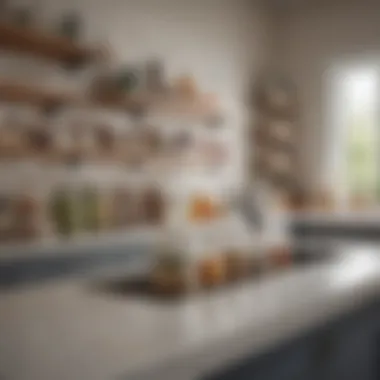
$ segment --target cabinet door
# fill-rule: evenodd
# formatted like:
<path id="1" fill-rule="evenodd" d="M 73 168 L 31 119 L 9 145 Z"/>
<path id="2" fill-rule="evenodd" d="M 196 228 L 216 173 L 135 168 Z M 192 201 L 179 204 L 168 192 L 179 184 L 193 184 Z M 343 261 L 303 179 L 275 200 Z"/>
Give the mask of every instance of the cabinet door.
<path id="1" fill-rule="evenodd" d="M 331 338 L 324 337 L 324 339 L 330 339 L 332 348 L 323 364 L 323 379 L 330 380 L 354 380 L 358 379 L 363 380 L 376 380 L 380 379 L 379 365 L 378 361 L 380 352 L 380 307 L 378 307 L 368 309 L 361 313 L 339 323 L 330 331 Z"/>
<path id="2" fill-rule="evenodd" d="M 373 305 L 366 309 L 352 314 L 312 332 L 306 337 L 296 339 L 292 342 L 265 355 L 248 358 L 232 367 L 204 379 L 211 380 L 352 380 L 380 380 L 380 305 Z"/>
<path id="3" fill-rule="evenodd" d="M 310 374 L 314 364 L 313 355 L 315 351 L 315 342 L 314 338 L 308 338 L 306 339 L 298 340 L 277 350 L 274 352 L 259 356 L 255 356 L 248 358 L 237 364 L 232 368 L 227 369 L 211 376 L 203 378 L 206 380 L 286 380 L 310 380 Z"/>

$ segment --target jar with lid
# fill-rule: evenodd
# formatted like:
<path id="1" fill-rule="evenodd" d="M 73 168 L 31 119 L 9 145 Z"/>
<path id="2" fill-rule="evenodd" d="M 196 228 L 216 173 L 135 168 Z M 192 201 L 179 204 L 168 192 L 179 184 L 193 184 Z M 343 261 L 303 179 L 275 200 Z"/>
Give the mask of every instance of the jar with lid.
<path id="1" fill-rule="evenodd" d="M 28 242 L 32 240 L 40 239 L 48 235 L 48 229 L 46 209 L 46 201 L 44 187 L 40 185 L 36 186 L 29 181 L 27 176 L 24 178 L 18 178 L 18 180 L 13 179 L 10 186 L 0 188 L 0 240 L 3 242 Z M 22 173 L 22 168 L 19 169 Z"/>
<path id="2" fill-rule="evenodd" d="M 0 131 L 0 158 L 5 159 L 12 159 L 21 157 L 25 153 L 24 150 L 23 143 L 25 126 L 22 121 L 17 118 L 14 113 L 10 113 L 1 120 Z"/>
<path id="3" fill-rule="evenodd" d="M 117 228 L 121 228 L 139 224 L 140 215 L 139 217 L 140 202 L 140 198 L 136 189 L 130 186 L 125 185 L 119 185 L 114 189 L 112 197 L 112 225 Z"/>
<path id="4" fill-rule="evenodd" d="M 49 201 L 49 213 L 51 218 L 53 229 L 58 236 L 70 237 L 77 234 L 81 231 L 81 219 L 82 217 L 80 192 L 82 186 L 80 173 L 75 173 L 70 170 L 59 172 L 59 177 L 56 182 L 52 185 Z"/>
<path id="5" fill-rule="evenodd" d="M 13 200 L 14 204 L 13 227 L 12 225 L 13 235 L 18 241 L 26 241 L 35 240 L 42 237 L 44 233 L 46 224 L 45 222 L 44 201 L 42 197 L 37 194 L 32 194 L 28 193 L 29 194 L 21 193 Z"/>
<path id="6" fill-rule="evenodd" d="M 159 225 L 163 223 L 164 219 L 165 206 L 164 202 L 164 198 L 162 193 L 158 187 L 150 186 L 142 191 L 142 200 L 141 204 L 142 208 L 142 215 L 144 222 L 149 225 Z"/>
<path id="7" fill-rule="evenodd" d="M 226 269 L 225 262 L 223 259 L 223 247 L 219 239 L 219 233 L 214 223 L 210 223 L 208 224 L 199 225 L 193 227 L 193 241 L 198 243 L 193 244 L 193 256 L 196 261 L 198 276 L 198 281 L 201 287 L 207 288 L 220 285 L 226 281 Z"/>
<path id="8" fill-rule="evenodd" d="M 176 294 L 190 292 L 194 287 L 193 278 L 191 270 L 192 269 L 188 252 L 182 244 L 178 244 L 182 239 L 172 233 L 174 231 L 166 231 L 158 246 L 152 268 L 150 280 L 153 291 L 169 294 Z"/>
<path id="9" fill-rule="evenodd" d="M 107 183 L 105 184 L 99 185 L 98 192 L 98 198 L 99 220 L 99 231 L 103 232 L 112 229 L 113 225 L 113 188 L 111 184 Z"/>
<path id="10" fill-rule="evenodd" d="M 97 188 L 94 184 L 85 184 L 84 186 L 77 195 L 78 199 L 78 207 L 81 213 L 80 218 L 81 218 L 80 225 L 81 230 L 85 232 L 99 232 L 100 226 L 100 220 L 99 197 L 99 192 Z"/>
<path id="11" fill-rule="evenodd" d="M 60 236 L 70 236 L 74 234 L 75 230 L 73 211 L 74 208 L 72 191 L 71 191 L 70 187 L 62 186 L 59 188 L 57 188 L 52 191 L 49 202 L 49 207 L 50 215 L 54 231 Z"/>

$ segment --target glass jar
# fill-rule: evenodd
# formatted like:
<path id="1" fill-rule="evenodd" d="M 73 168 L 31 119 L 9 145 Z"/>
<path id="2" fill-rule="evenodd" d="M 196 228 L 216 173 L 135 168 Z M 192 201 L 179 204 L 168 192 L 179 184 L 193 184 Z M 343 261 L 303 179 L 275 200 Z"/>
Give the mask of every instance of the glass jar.
<path id="1" fill-rule="evenodd" d="M 100 227 L 99 196 L 99 192 L 95 186 L 91 186 L 87 185 L 79 192 L 78 197 L 78 207 L 81 212 L 80 219 L 81 217 L 80 225 L 80 229 L 87 232 L 98 232 Z"/>
<path id="2" fill-rule="evenodd" d="M 52 222 L 56 233 L 63 236 L 69 236 L 73 234 L 75 230 L 73 219 L 73 203 L 71 191 L 67 188 L 60 188 L 53 191 L 50 198 L 49 207 Z"/>

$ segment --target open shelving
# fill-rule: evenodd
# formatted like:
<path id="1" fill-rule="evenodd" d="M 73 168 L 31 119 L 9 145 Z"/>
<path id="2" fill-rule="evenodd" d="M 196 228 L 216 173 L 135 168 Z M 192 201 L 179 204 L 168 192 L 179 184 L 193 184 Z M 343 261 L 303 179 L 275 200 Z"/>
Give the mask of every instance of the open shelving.
<path id="1" fill-rule="evenodd" d="M 66 106 L 93 108 L 101 108 L 129 112 L 136 111 L 140 112 L 151 111 L 160 113 L 163 109 L 168 116 L 188 115 L 207 118 L 210 114 L 215 114 L 215 110 L 210 107 L 201 99 L 192 100 L 186 99 L 179 100 L 170 96 L 157 96 L 149 94 L 120 96 L 107 99 L 93 99 L 87 96 L 80 96 L 76 94 L 61 92 L 37 86 L 16 83 L 8 81 L 0 83 L 0 101 L 33 105 L 43 107 Z M 0 50 L 19 52 L 53 60 L 66 64 L 74 64 L 91 63 L 103 57 L 99 49 L 82 45 L 67 38 L 28 27 L 24 27 L 8 23 L 0 22 Z"/>
<path id="2" fill-rule="evenodd" d="M 21 52 L 64 63 L 81 63 L 93 61 L 100 57 L 99 50 L 95 49 L 91 47 L 83 46 L 67 38 L 57 35 L 49 34 L 46 32 L 28 27 L 22 27 L 7 23 L 0 23 L 0 49 L 17 52 Z"/>
<path id="3" fill-rule="evenodd" d="M 66 106 L 77 107 L 95 108 L 95 107 L 119 110 L 122 111 L 128 111 L 139 107 L 142 108 L 146 103 L 143 97 L 125 97 L 108 101 L 104 100 L 96 100 L 73 93 L 53 90 L 45 87 L 35 85 L 23 84 L 11 81 L 2 81 L 0 84 L 0 101 L 21 104 L 31 105 L 41 107 L 59 106 L 66 107 Z"/>
<path id="4" fill-rule="evenodd" d="M 254 104 L 257 117 L 250 134 L 252 147 L 250 158 L 250 166 L 251 178 L 258 179 L 270 184 L 288 202 L 290 207 L 298 203 L 300 190 L 299 167 L 300 163 L 298 151 L 300 134 L 300 122 L 299 118 L 300 106 L 295 85 L 290 80 L 276 76 L 267 78 L 257 87 L 254 99 Z"/>
<path id="5" fill-rule="evenodd" d="M 216 107 L 210 106 L 200 98 L 195 100 L 181 99 L 177 99 L 173 97 L 151 96 L 149 94 L 131 95 L 122 96 L 108 99 L 96 99 L 71 92 L 58 91 L 37 85 L 28 84 L 24 84 L 12 81 L 0 81 L 0 101 L 19 104 L 36 106 L 44 108 L 55 107 L 101 108 L 106 109 L 124 112 L 143 111 L 151 112 L 153 114 L 161 114 L 175 117 L 179 115 L 195 116 L 201 118 L 205 118 L 215 116 L 218 114 Z"/>
<path id="6" fill-rule="evenodd" d="M 41 197 L 36 204 L 31 204 L 30 209 L 35 208 L 44 213 L 49 201 L 46 195 L 59 187 L 61 182 L 69 188 L 73 183 L 80 188 L 80 183 L 95 188 L 100 193 L 104 192 L 103 185 L 99 185 L 96 178 L 101 177 L 104 183 L 106 176 L 99 175 L 103 170 L 108 175 L 112 167 L 120 167 L 120 173 L 109 179 L 116 187 L 128 186 L 127 193 L 136 185 L 142 183 L 145 191 L 155 189 L 157 184 L 170 182 L 178 160 L 170 160 L 163 154 L 161 158 L 155 156 L 157 148 L 154 142 L 146 143 L 139 142 L 141 151 L 149 156 L 145 165 L 135 162 L 140 153 L 136 142 L 136 153 L 128 139 L 128 133 L 118 138 L 118 143 L 112 149 L 98 142 L 113 140 L 101 133 L 108 125 L 94 125 L 94 130 L 88 133 L 87 126 L 72 129 L 79 130 L 77 134 L 69 132 L 61 139 L 52 128 L 45 128 L 52 120 L 46 117 L 40 125 L 35 125 L 25 128 L 13 128 L 12 122 L 4 128 L 0 149 L 0 160 L 8 173 L 8 165 L 29 163 L 41 169 Z M 126 113 L 130 116 L 152 116 L 153 122 L 160 129 L 163 124 L 185 126 L 190 132 L 189 124 L 213 126 L 220 125 L 221 119 L 220 111 L 215 97 L 174 85 L 172 89 L 165 85 L 159 90 L 138 91 L 130 93 L 123 92 L 115 86 L 102 82 L 102 77 L 95 77 L 93 82 L 82 90 L 75 92 L 44 85 L 33 81 L 28 83 L 6 78 L 0 80 L 0 102 L 40 108 L 49 116 L 62 108 L 100 109 Z M 93 48 L 82 45 L 66 38 L 28 27 L 24 27 L 0 22 L 0 51 L 29 54 L 34 57 L 45 58 L 61 64 L 69 68 L 84 64 L 90 64 L 104 58 L 104 54 Z M 58 230 L 54 230 L 54 222 L 47 217 L 45 221 L 34 231 L 32 227 L 38 223 L 26 223 L 28 228 L 20 229 L 18 225 L 8 227 L 4 229 L 4 243 L 10 238 L 10 245 L 16 239 L 27 240 L 20 245 L 21 257 L 32 243 L 46 245 L 46 251 L 55 250 L 61 243 Z M 122 172 L 133 174 L 137 171 L 142 172 L 144 178 L 130 177 L 124 182 Z M 146 214 L 138 223 L 145 223 L 144 227 L 149 227 L 151 215 Z M 28 203 L 30 199 L 23 199 L 23 193 L 18 200 L 19 204 Z M 89 240 L 99 232 L 95 230 L 88 234 Z M 24 177 L 20 182 L 16 181 L 15 187 L 24 182 Z M 131 226 L 126 222 L 124 227 L 127 231 Z M 73 232 L 73 241 L 76 240 L 77 232 Z M 29 167 L 24 173 L 32 174 Z M 170 123 L 178 118 L 182 122 Z M 143 123 L 139 120 L 134 120 L 135 124 Z M 29 178 L 34 183 L 37 177 Z M 155 138 L 145 137 L 152 142 Z M 68 175 L 57 169 L 62 168 Z M 142 125 L 148 130 L 150 125 Z M 73 172 L 79 177 L 72 177 Z"/>
<path id="7" fill-rule="evenodd" d="M 47 106 L 70 104 L 78 103 L 80 99 L 72 94 L 54 91 L 38 86 L 33 86 L 17 83 L 10 81 L 0 82 L 0 100 L 4 102 L 27 104 L 44 107 Z"/>

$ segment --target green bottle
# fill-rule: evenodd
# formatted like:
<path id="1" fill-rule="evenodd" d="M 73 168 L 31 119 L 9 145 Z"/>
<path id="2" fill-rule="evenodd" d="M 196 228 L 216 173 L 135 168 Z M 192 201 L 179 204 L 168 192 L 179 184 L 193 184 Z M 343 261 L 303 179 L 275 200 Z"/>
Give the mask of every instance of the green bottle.
<path id="1" fill-rule="evenodd" d="M 100 224 L 99 205 L 97 191 L 93 188 L 86 188 L 82 191 L 81 198 L 82 220 L 82 226 L 83 230 L 90 232 L 94 232 L 99 230 Z"/>
<path id="2" fill-rule="evenodd" d="M 61 235 L 68 236 L 73 233 L 73 227 L 71 215 L 71 202 L 69 194 L 66 192 L 61 190 L 53 195 L 51 202 L 51 216 L 54 223 L 56 227 L 57 231 Z"/>

